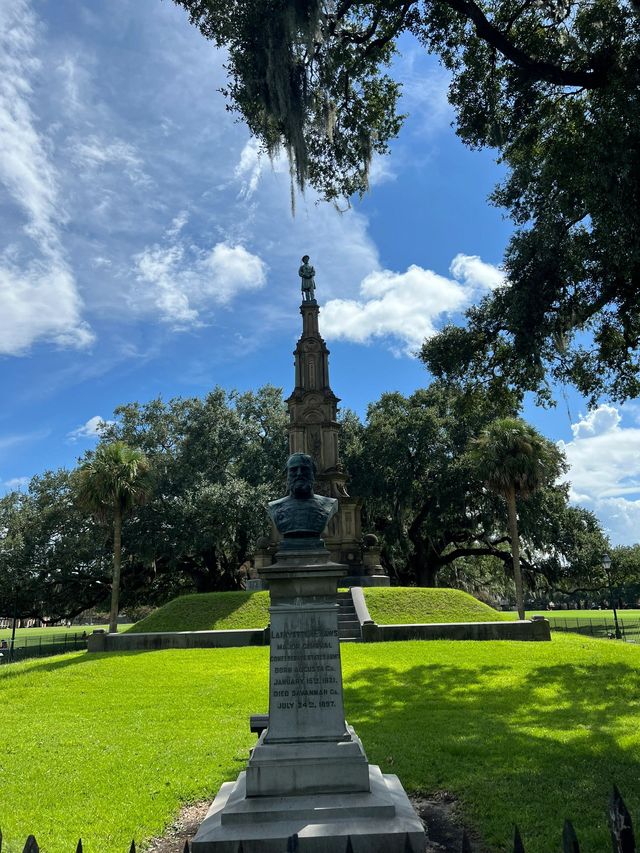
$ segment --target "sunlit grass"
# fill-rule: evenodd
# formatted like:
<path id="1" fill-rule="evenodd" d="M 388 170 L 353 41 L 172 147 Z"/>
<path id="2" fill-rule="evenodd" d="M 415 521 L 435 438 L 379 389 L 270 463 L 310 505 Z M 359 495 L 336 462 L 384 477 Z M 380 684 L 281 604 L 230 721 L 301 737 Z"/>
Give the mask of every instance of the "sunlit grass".
<path id="1" fill-rule="evenodd" d="M 404 624 L 503 621 L 510 619 L 510 615 L 497 611 L 465 592 L 459 590 L 440 588 L 389 587 L 364 588 L 365 599 L 372 619 L 379 624 Z"/>
<path id="2" fill-rule="evenodd" d="M 565 815 L 574 821 L 584 853 L 602 853 L 609 845 L 604 812 L 611 783 L 617 782 L 634 815 L 640 807 L 640 647 L 557 634 L 551 643 L 442 641 L 350 645 L 342 648 L 347 715 L 362 738 L 370 760 L 399 776 L 409 791 L 451 790 L 460 800 L 466 816 L 483 834 L 492 851 L 507 851 L 513 822 L 521 826 L 528 853 L 556 852 Z M 68 853 L 82 834 L 87 853 L 125 853 L 132 836 L 139 841 L 162 832 L 183 803 L 213 796 L 223 781 L 237 776 L 255 739 L 248 727 L 249 714 L 267 711 L 268 648 L 244 648 L 99 655 L 76 654 L 0 668 L 0 779 L 0 823 L 9 853 L 20 853 L 27 833 L 35 832 L 44 853 Z"/>
<path id="3" fill-rule="evenodd" d="M 265 628 L 269 621 L 269 592 L 253 592 L 235 591 L 184 595 L 171 601 L 128 629 L 131 632 L 151 632 Z"/>

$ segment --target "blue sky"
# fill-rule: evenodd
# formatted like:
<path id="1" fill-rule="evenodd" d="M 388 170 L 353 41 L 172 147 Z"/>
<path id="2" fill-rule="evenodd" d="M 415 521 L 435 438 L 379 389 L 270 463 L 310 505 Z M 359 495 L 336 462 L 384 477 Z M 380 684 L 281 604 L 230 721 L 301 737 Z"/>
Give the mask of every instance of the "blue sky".
<path id="1" fill-rule="evenodd" d="M 297 267 L 306 252 L 316 267 L 322 331 L 331 349 L 332 386 L 344 404 L 364 415 L 367 404 L 388 389 L 409 393 L 429 380 L 413 353 L 420 342 L 500 282 L 499 264 L 512 227 L 485 199 L 501 174 L 490 153 L 465 150 L 450 127 L 446 73 L 408 39 L 393 71 L 404 83 L 402 111 L 411 114 L 389 157 L 373 161 L 371 192 L 344 214 L 319 201 L 311 190 L 298 200 L 295 218 L 290 215 L 288 164 L 261 158 L 244 125 L 234 120 L 217 89 L 225 83 L 224 56 L 188 24 L 186 13 L 167 0 L 13 0 L 0 6 L 0 388 L 0 483 L 3 490 L 21 485 L 43 469 L 70 466 L 96 441 L 96 422 L 110 417 L 116 404 L 158 396 L 201 395 L 214 385 L 248 390 L 269 382 L 291 390 L 292 352 L 299 330 Z M 545 411 L 528 404 L 524 415 L 554 441 L 562 441 L 569 458 L 574 499 L 597 512 L 615 543 L 636 542 L 640 515 L 640 407 L 603 404 L 592 413 L 569 388 L 555 410 Z"/>

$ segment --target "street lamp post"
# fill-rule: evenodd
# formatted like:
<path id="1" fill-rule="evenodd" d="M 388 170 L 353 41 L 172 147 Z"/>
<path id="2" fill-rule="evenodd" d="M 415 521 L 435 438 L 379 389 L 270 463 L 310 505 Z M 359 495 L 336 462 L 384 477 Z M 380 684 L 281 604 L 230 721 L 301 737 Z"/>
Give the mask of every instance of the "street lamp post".
<path id="1" fill-rule="evenodd" d="M 610 602 L 613 613 L 615 628 L 615 639 L 622 639 L 622 635 L 620 630 L 612 585 L 610 571 L 612 561 L 609 555 L 605 553 L 602 558 L 602 565 L 607 578 L 610 598 Z"/>

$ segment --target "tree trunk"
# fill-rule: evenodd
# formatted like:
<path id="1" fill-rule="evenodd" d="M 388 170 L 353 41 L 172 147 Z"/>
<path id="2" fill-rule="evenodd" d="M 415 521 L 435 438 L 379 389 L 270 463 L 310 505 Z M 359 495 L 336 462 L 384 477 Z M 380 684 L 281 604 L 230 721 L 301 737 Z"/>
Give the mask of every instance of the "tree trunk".
<path id="1" fill-rule="evenodd" d="M 515 490 L 513 489 L 507 494 L 508 513 L 514 576 L 516 595 L 516 601 L 519 617 L 522 621 L 525 617 L 522 575 L 521 576 L 520 564 L 519 543 L 517 519 Z"/>
<path id="2" fill-rule="evenodd" d="M 436 585 L 438 573 L 441 567 L 440 563 L 433 561 L 425 560 L 416 566 L 416 581 L 418 586 L 423 587 L 435 587 Z"/>
<path id="3" fill-rule="evenodd" d="M 121 510 L 117 505 L 114 516 L 114 541 L 113 572 L 111 602 L 109 626 L 109 632 L 113 633 L 117 632 L 117 621 L 119 602 L 119 593 L 121 570 L 121 547 L 122 517 Z"/>

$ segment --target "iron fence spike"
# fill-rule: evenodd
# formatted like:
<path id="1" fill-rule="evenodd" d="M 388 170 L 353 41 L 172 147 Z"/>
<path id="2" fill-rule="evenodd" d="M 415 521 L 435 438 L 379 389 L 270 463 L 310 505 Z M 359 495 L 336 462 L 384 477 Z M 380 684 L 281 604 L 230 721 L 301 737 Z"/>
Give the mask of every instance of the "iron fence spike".
<path id="1" fill-rule="evenodd" d="M 614 783 L 609 803 L 608 818 L 612 844 L 613 853 L 636 853 L 635 838 L 631 816 L 617 786 Z"/>
<path id="2" fill-rule="evenodd" d="M 563 849 L 563 853 L 580 853 L 580 849 L 578 840 L 573 826 L 570 820 L 565 819 L 562 837 Z"/>
<path id="3" fill-rule="evenodd" d="M 129 853 L 136 853 L 136 851 L 135 840 L 132 840 L 130 848 Z"/>
<path id="4" fill-rule="evenodd" d="M 78 843 L 76 849 L 76 853 L 83 853 L 83 849 L 81 837 L 78 841 Z"/>
<path id="5" fill-rule="evenodd" d="M 514 836 L 513 853 L 526 853 L 521 836 L 519 829 L 516 824 L 514 827 Z"/>
<path id="6" fill-rule="evenodd" d="M 185 844 L 183 849 L 183 853 L 190 853 L 188 840 L 185 840 Z"/>
<path id="7" fill-rule="evenodd" d="M 345 853 L 354 853 L 353 848 L 352 840 L 350 834 L 347 838 L 347 845 L 345 851 Z"/>
<path id="8" fill-rule="evenodd" d="M 462 839 L 461 853 L 472 853 L 471 844 L 466 830 L 463 830 Z"/>
<path id="9" fill-rule="evenodd" d="M 29 835 L 22 853 L 39 853 L 39 847 L 37 841 L 33 835 Z"/>

